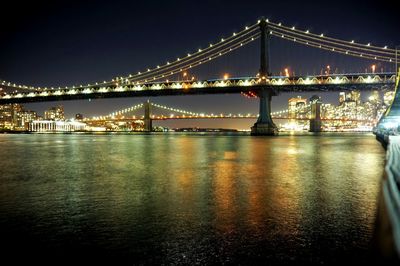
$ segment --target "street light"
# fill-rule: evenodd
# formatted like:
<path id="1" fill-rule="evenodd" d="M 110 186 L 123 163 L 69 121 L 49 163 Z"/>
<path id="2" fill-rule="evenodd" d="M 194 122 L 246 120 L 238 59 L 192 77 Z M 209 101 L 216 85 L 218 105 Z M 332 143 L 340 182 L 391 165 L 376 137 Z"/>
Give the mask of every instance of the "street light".
<path id="1" fill-rule="evenodd" d="M 371 67 L 372 71 L 372 73 L 375 73 L 376 66 L 374 63 Z"/>
<path id="2" fill-rule="evenodd" d="M 223 76 L 224 81 L 225 80 L 229 79 L 229 74 L 227 73 L 226 72 Z"/>
<path id="3" fill-rule="evenodd" d="M 289 77 L 289 72 L 288 68 L 286 68 L 284 70 L 285 72 L 285 76 L 288 77 Z"/>

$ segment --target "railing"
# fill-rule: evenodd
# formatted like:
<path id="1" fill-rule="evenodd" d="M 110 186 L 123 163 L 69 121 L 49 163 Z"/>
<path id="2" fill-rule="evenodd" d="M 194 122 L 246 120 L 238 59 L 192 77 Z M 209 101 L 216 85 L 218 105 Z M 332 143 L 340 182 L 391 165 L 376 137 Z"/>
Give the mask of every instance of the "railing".
<path id="1" fill-rule="evenodd" d="M 385 169 L 386 177 L 387 177 L 383 184 L 383 194 L 386 207 L 392 229 L 392 233 L 393 237 L 394 247 L 399 257 L 400 257 L 400 136 L 390 136 L 389 141 L 387 152 L 387 163 Z"/>

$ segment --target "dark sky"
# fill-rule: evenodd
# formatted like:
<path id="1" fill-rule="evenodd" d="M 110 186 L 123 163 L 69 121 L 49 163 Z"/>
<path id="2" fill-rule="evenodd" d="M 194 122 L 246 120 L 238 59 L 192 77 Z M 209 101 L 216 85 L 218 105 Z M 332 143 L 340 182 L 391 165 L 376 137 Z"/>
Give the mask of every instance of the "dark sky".
<path id="1" fill-rule="evenodd" d="M 176 58 L 205 46 L 256 22 L 262 16 L 283 24 L 342 39 L 374 44 L 379 46 L 400 44 L 398 28 L 400 17 L 395 11 L 394 1 L 253 1 L 119 1 L 39 1 L 13 1 L 6 7 L 2 4 L 0 19 L 0 79 L 27 85 L 44 86 L 62 86 L 86 84 L 136 72 Z M 277 74 L 288 66 L 297 74 L 316 74 L 328 64 L 340 71 L 365 71 L 373 62 L 321 51 L 278 40 L 271 39 L 271 55 L 272 71 Z M 244 113 L 257 111 L 257 100 L 251 100 L 238 95 L 221 95 L 217 96 L 201 96 L 157 97 L 151 101 L 198 112 L 221 112 Z M 252 75 L 258 71 L 258 42 L 192 74 L 202 78 L 219 78 L 225 71 L 234 76 Z M 76 113 L 82 113 L 88 116 L 104 114 L 142 102 L 143 98 L 70 101 L 63 102 L 67 116 L 71 117 Z M 198 125 L 246 128 L 255 121 L 212 121 L 208 122 L 180 121 L 168 125 L 191 126 Z M 273 99 L 273 111 L 287 107 L 287 99 L 298 94 L 283 94 Z M 27 104 L 27 108 L 41 111 L 58 103 Z M 325 102 L 337 102 L 338 94 L 320 94 Z M 394 65 L 378 64 L 378 70 L 394 71 Z"/>

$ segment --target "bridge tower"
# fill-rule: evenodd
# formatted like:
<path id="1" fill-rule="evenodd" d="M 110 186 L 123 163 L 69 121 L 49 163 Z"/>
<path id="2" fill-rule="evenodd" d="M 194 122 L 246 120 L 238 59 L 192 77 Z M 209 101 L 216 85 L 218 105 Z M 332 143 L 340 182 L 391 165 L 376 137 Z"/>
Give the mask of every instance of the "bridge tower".
<path id="1" fill-rule="evenodd" d="M 151 110 L 151 105 L 149 100 L 147 100 L 144 105 L 144 131 L 146 132 L 150 132 L 152 131 L 152 127 Z"/>
<path id="2" fill-rule="evenodd" d="M 319 97 L 317 96 L 313 96 L 310 101 L 311 103 L 311 108 L 310 127 L 309 132 L 321 132 L 321 101 Z"/>
<path id="3" fill-rule="evenodd" d="M 270 33 L 265 19 L 262 18 L 259 25 L 261 33 L 260 40 L 261 38 L 260 47 L 261 51 L 260 56 L 260 64 L 259 77 L 260 89 L 258 93 L 259 98 L 260 102 L 259 109 L 259 115 L 257 121 L 251 129 L 251 135 L 275 135 L 279 132 L 276 126 L 273 122 L 271 116 L 271 97 L 277 95 L 275 90 L 271 88 L 266 87 L 268 77 L 271 76 L 269 60 L 270 58 L 269 49 L 269 45 Z"/>
<path id="4" fill-rule="evenodd" d="M 391 104 L 386 111 L 382 116 L 378 124 L 377 123 L 376 131 L 377 137 L 384 137 L 384 136 L 400 134 L 400 90 L 399 86 L 400 80 L 400 69 L 399 67 L 396 79 L 395 92 L 394 98 Z"/>

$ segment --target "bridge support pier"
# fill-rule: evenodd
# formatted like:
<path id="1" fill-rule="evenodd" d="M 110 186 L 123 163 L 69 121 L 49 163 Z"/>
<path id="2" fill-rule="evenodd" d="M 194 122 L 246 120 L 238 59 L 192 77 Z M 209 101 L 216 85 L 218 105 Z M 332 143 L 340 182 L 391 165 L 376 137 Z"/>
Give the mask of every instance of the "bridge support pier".
<path id="1" fill-rule="evenodd" d="M 397 74 L 395 88 L 395 93 L 394 98 L 390 106 L 382 116 L 376 127 L 376 135 L 382 138 L 386 136 L 393 135 L 400 135 L 400 90 L 399 86 L 400 82 L 400 69 L 399 67 Z"/>
<path id="2" fill-rule="evenodd" d="M 144 108 L 144 112 L 145 110 L 144 117 L 144 131 L 147 132 L 151 132 L 152 130 L 152 126 L 151 111 L 150 104 L 149 100 L 145 103 Z"/>
<path id="3" fill-rule="evenodd" d="M 309 132 L 321 132 L 321 112 L 320 110 L 321 106 L 321 102 L 319 98 L 315 98 L 311 103 L 311 115 Z"/>
<path id="4" fill-rule="evenodd" d="M 259 111 L 259 116 L 257 121 L 251 129 L 251 135 L 256 136 L 270 136 L 278 134 L 278 129 L 273 122 L 271 115 L 271 99 L 273 95 L 275 95 L 274 91 L 264 88 L 260 90 L 259 97 L 260 102 Z"/>

